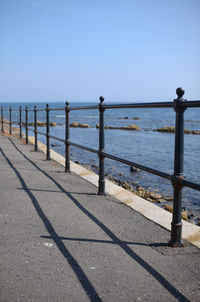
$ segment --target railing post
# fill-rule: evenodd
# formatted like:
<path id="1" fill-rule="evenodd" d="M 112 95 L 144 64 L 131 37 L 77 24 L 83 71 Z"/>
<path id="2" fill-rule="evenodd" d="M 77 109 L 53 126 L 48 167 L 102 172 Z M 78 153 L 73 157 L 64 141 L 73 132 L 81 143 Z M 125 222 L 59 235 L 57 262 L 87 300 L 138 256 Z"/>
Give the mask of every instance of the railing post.
<path id="1" fill-rule="evenodd" d="M 11 136 L 12 134 L 12 108 L 10 105 L 9 110 L 9 124 L 10 132 L 9 130 Z"/>
<path id="2" fill-rule="evenodd" d="M 70 172 L 70 151 L 69 146 L 70 148 L 69 136 L 70 138 L 69 129 L 69 104 L 70 103 L 66 102 L 65 113 L 66 116 L 65 121 L 65 172 Z"/>
<path id="3" fill-rule="evenodd" d="M 26 135 L 26 144 L 28 144 L 28 108 L 26 105 L 25 111 L 25 115 L 26 121 L 25 121 Z"/>
<path id="4" fill-rule="evenodd" d="M 177 88 L 176 92 L 178 96 L 174 101 L 174 109 L 176 112 L 175 140 L 174 168 L 174 178 L 172 182 L 174 189 L 173 212 L 173 216 L 171 226 L 171 239 L 169 245 L 173 247 L 179 247 L 183 246 L 182 239 L 182 186 L 181 181 L 184 177 L 183 166 L 184 168 L 184 113 L 185 109 L 181 106 L 186 100 L 182 98 L 184 94 L 184 90 L 181 88 Z"/>
<path id="5" fill-rule="evenodd" d="M 104 112 L 105 110 L 104 105 L 103 103 L 104 99 L 102 96 L 98 99 L 100 100 L 99 107 L 99 155 L 99 179 L 98 194 L 101 195 L 105 195 L 105 179 L 104 166 L 104 162 L 105 158 L 103 154 L 104 151 L 105 153 L 105 148 L 104 129 Z"/>
<path id="6" fill-rule="evenodd" d="M 50 139 L 49 135 L 50 137 L 49 121 L 49 106 L 50 105 L 46 104 L 46 148 L 47 146 L 46 153 L 46 160 L 50 160 L 50 144 L 49 139 Z"/>
<path id="7" fill-rule="evenodd" d="M 35 105 L 34 107 L 34 127 L 35 141 L 35 151 L 38 151 L 37 136 L 37 110 Z"/>
<path id="8" fill-rule="evenodd" d="M 4 123 L 3 118 L 4 120 L 3 111 L 3 107 L 1 107 L 1 129 L 3 134 L 4 132 Z"/>
<path id="9" fill-rule="evenodd" d="M 19 120 L 20 134 L 20 140 L 22 137 L 22 109 L 20 105 L 19 110 Z"/>

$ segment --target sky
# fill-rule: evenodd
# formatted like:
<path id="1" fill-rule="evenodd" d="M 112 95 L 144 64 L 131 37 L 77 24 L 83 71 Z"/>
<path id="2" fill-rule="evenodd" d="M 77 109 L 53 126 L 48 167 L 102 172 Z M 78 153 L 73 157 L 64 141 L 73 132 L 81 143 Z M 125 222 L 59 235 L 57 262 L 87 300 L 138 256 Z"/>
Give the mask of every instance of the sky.
<path id="1" fill-rule="evenodd" d="M 176 98 L 176 87 L 184 87 L 186 99 L 200 100 L 200 0 L 195 0 L 0 0 L 0 102 L 63 102 L 67 100 L 71 102 L 96 102 L 102 94 L 107 102 L 129 102 L 170 101 Z"/>

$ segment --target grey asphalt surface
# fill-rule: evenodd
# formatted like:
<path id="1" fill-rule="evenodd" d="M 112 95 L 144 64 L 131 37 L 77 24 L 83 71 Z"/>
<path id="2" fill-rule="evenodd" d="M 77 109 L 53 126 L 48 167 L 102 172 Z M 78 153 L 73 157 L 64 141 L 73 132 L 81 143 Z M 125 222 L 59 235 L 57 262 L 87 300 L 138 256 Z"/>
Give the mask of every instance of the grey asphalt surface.
<path id="1" fill-rule="evenodd" d="M 185 248 L 171 248 L 166 245 L 171 235 L 168 231 L 145 218 L 140 214 L 109 196 L 96 196 L 97 188 L 80 177 L 72 173 L 65 173 L 62 166 L 52 161 L 46 161 L 43 153 L 34 151 L 33 145 L 25 145 L 19 140 L 13 137 L 5 137 L 0 134 L 0 225 L 1 229 L 0 246 L 0 302 L 30 301 L 123 301 L 200 301 L 200 250 L 186 242 Z"/>

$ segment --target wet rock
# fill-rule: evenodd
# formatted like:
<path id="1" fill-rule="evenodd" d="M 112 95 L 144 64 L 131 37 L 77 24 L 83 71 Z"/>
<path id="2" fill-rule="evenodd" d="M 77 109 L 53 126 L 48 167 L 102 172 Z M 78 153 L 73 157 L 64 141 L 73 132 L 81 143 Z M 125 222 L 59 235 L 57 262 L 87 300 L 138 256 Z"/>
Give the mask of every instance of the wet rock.
<path id="1" fill-rule="evenodd" d="M 133 130 L 140 131 L 141 129 L 140 127 L 134 124 L 129 124 L 131 125 L 119 127 L 115 126 L 109 126 L 107 125 L 103 128 L 106 129 L 121 130 Z M 96 128 L 98 129 L 99 128 L 99 124 L 96 124 Z"/>
<path id="2" fill-rule="evenodd" d="M 182 219 L 186 220 L 187 222 L 188 220 L 188 211 L 182 211 Z"/>
<path id="3" fill-rule="evenodd" d="M 51 127 L 55 127 L 56 125 L 56 123 L 55 122 L 51 122 L 50 125 Z"/>
<path id="4" fill-rule="evenodd" d="M 56 144 L 54 143 L 51 144 L 52 147 L 56 147 Z"/>
<path id="5" fill-rule="evenodd" d="M 127 182 L 126 181 L 122 183 L 122 187 L 129 190 L 132 190 L 132 186 Z"/>
<path id="6" fill-rule="evenodd" d="M 76 164 L 79 164 L 79 161 L 75 161 Z"/>
<path id="7" fill-rule="evenodd" d="M 130 169 L 130 171 L 135 172 L 139 172 L 141 170 L 133 166 L 131 166 Z"/>
<path id="8" fill-rule="evenodd" d="M 164 209 L 172 213 L 173 211 L 173 206 L 169 205 L 164 205 Z"/>
<path id="9" fill-rule="evenodd" d="M 134 124 L 130 124 L 129 126 L 124 126 L 119 129 L 128 130 L 134 130 L 139 131 L 142 129 L 140 127 Z"/>
<path id="10" fill-rule="evenodd" d="M 123 176 L 123 174 L 121 173 L 119 173 L 118 176 Z"/>
<path id="11" fill-rule="evenodd" d="M 141 118 L 137 117 L 134 117 L 133 120 L 139 120 Z"/>
<path id="12" fill-rule="evenodd" d="M 155 200 L 157 199 L 161 199 L 162 197 L 162 195 L 158 193 L 150 192 L 149 197 Z"/>
<path id="13" fill-rule="evenodd" d="M 77 128 L 75 127 L 80 128 L 89 128 L 89 125 L 85 123 L 81 124 L 76 122 L 72 122 L 70 125 L 70 127 L 72 127 Z"/>
<path id="14" fill-rule="evenodd" d="M 173 196 L 165 196 L 164 194 L 163 199 L 167 201 L 172 201 L 173 200 Z"/>
<path id="15" fill-rule="evenodd" d="M 162 132 L 171 133 L 175 133 L 175 127 L 173 126 L 166 126 L 159 128 L 152 131 Z M 184 129 L 184 133 L 187 134 L 193 134 L 200 135 L 200 130 L 192 130 Z"/>
<path id="16" fill-rule="evenodd" d="M 43 121 L 37 121 L 37 126 L 40 127 L 45 127 L 46 126 L 46 122 L 45 121 L 41 122 Z"/>

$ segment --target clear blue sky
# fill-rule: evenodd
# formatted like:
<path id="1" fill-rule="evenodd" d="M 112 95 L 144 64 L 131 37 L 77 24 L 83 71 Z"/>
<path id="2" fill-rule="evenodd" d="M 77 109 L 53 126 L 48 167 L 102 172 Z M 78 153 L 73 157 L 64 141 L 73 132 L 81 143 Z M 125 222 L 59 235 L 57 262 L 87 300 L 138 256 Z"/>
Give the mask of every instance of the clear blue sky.
<path id="1" fill-rule="evenodd" d="M 170 100 L 175 97 L 175 89 L 181 85 L 186 91 L 185 97 L 189 99 L 200 99 L 200 0 L 194 0 L 0 0 L 0 102 L 27 102 L 42 101 L 46 102 L 61 101 L 87 101 L 96 102 L 101 94 L 108 101 L 126 102 L 137 101 Z"/>

